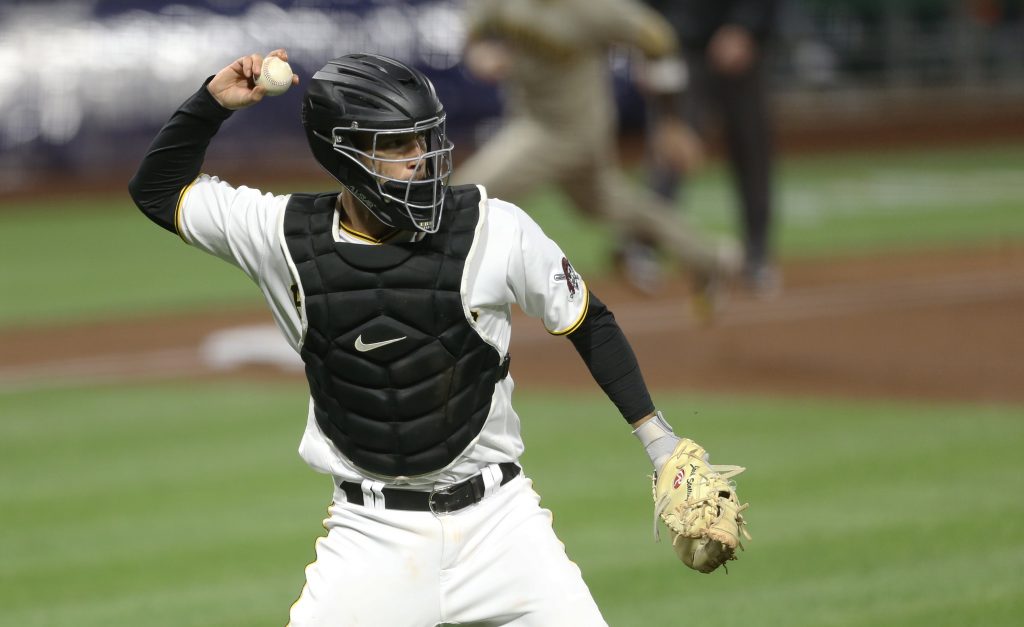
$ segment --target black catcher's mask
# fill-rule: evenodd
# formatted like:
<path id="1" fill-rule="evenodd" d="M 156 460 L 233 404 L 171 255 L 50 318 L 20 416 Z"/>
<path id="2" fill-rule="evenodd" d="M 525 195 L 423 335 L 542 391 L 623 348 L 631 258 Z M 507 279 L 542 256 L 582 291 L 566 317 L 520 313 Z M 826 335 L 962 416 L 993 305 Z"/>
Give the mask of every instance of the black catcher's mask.
<path id="1" fill-rule="evenodd" d="M 432 233 L 438 230 L 444 203 L 445 189 L 452 168 L 452 145 L 445 134 L 445 112 L 432 84 L 421 72 L 393 59 L 371 54 L 350 54 L 331 60 L 313 76 L 303 98 L 302 119 L 310 147 L 318 163 L 348 189 L 378 220 L 389 226 Z M 410 158 L 384 159 L 374 156 L 382 136 L 417 134 L 426 146 L 421 154 Z M 373 168 L 379 161 L 412 164 L 423 177 L 408 181 L 384 176 Z"/>

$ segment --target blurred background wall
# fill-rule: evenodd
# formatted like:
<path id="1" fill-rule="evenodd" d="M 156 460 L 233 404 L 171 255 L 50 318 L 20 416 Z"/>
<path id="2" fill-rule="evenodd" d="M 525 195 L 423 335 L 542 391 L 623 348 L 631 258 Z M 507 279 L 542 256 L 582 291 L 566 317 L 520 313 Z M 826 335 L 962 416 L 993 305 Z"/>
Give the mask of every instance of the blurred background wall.
<path id="1" fill-rule="evenodd" d="M 123 186 L 159 125 L 206 77 L 242 53 L 287 47 L 296 72 L 307 78 L 329 58 L 352 51 L 371 50 L 415 63 L 433 78 L 446 105 L 459 156 L 465 156 L 501 109 L 495 89 L 469 79 L 459 62 L 464 36 L 460 0 L 187 0 L 178 2 L 93 0 L 89 1 L 7 1 L 0 9 L 0 196 Z M 785 151 L 907 143 L 942 142 L 1024 135 L 1024 0 L 789 0 L 785 3 L 773 69 L 780 147 Z M 308 176 L 317 170 L 307 153 L 298 114 L 300 90 L 294 90 L 241 119 L 229 121 L 210 153 L 221 173 L 273 166 L 282 176 Z M 631 64 L 625 54 L 612 54 L 624 138 L 628 138 L 643 125 L 643 106 L 630 81 Z"/>

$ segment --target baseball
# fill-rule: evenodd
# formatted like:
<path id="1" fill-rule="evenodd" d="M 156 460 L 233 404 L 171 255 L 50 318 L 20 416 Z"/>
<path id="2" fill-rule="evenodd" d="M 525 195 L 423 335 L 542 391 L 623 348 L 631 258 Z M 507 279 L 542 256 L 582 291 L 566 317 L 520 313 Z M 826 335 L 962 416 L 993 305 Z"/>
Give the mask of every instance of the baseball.
<path id="1" fill-rule="evenodd" d="M 260 75 L 255 84 L 263 86 L 266 90 L 267 95 L 272 96 L 280 95 L 287 91 L 292 83 L 292 78 L 293 74 L 290 65 L 286 62 L 275 56 L 267 56 L 264 60 L 262 65 Z"/>

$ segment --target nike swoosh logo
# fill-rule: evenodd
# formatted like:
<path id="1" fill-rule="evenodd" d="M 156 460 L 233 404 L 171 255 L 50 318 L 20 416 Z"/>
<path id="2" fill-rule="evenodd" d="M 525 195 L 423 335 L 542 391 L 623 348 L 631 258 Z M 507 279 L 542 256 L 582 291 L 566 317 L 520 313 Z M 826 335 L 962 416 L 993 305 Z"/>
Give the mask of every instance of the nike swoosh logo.
<path id="1" fill-rule="evenodd" d="M 357 351 L 362 352 L 366 352 L 406 339 L 406 336 L 377 342 L 363 343 L 361 335 L 356 338 L 354 345 Z"/>

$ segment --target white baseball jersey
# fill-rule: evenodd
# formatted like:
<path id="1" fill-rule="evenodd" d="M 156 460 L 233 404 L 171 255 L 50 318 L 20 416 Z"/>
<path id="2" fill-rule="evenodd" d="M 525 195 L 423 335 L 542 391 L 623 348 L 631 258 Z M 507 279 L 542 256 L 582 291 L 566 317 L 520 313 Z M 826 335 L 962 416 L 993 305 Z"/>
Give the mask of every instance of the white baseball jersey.
<path id="1" fill-rule="evenodd" d="M 587 286 L 567 261 L 563 251 L 518 206 L 496 199 L 488 199 L 482 187 L 481 223 L 467 261 L 462 300 L 476 316 L 476 327 L 483 339 L 505 355 L 511 339 L 510 305 L 517 304 L 528 316 L 541 318 L 549 334 L 565 335 L 580 325 L 587 310 Z M 283 232 L 283 219 L 290 196 L 269 194 L 243 186 L 236 188 L 213 176 L 201 175 L 182 192 L 175 218 L 177 231 L 187 243 L 234 264 L 260 287 L 277 324 L 291 346 L 298 352 L 304 339 L 305 319 L 294 303 L 292 288 L 297 282 L 291 269 Z M 510 375 L 496 384 L 489 415 L 479 436 L 446 469 L 420 476 L 387 481 L 392 484 L 428 489 L 437 488 L 468 479 L 492 464 L 517 460 L 523 450 L 519 419 L 510 402 L 514 382 Z M 312 410 L 311 398 L 305 431 L 298 451 L 311 468 L 351 482 L 371 477 L 353 465 L 320 430 Z M 343 226 L 336 211 L 334 219 L 334 237 L 337 242 L 368 245 L 380 243 Z"/>

